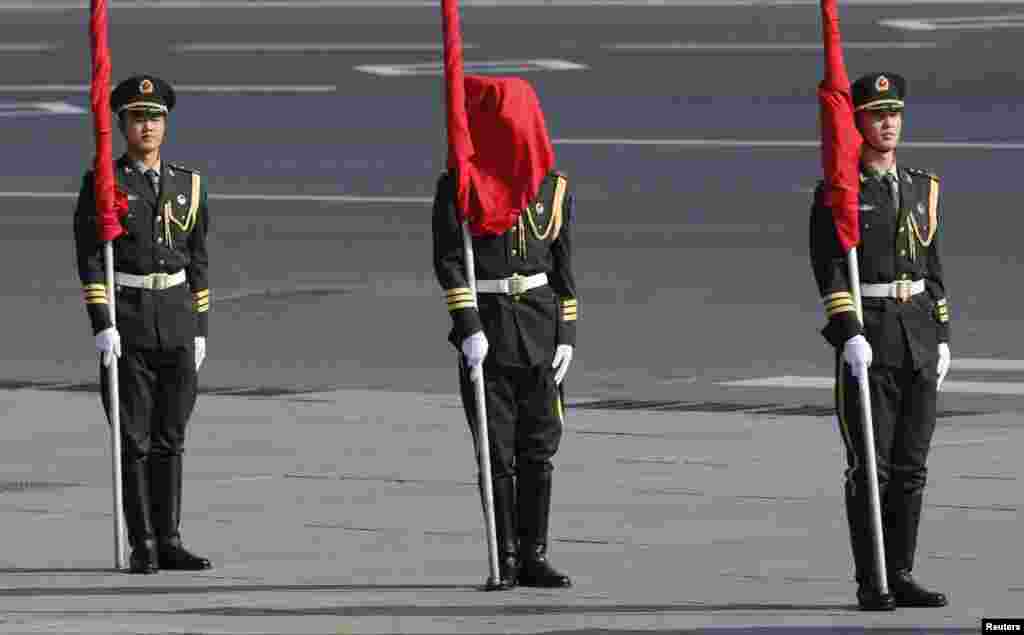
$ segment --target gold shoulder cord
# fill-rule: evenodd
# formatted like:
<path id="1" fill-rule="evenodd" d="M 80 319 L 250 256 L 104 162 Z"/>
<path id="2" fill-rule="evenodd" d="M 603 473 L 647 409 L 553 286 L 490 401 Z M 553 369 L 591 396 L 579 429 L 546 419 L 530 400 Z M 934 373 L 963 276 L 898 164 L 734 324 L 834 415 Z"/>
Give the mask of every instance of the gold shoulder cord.
<path id="1" fill-rule="evenodd" d="M 555 190 L 550 218 L 546 227 L 543 233 L 538 230 L 533 218 L 533 206 L 528 207 L 526 216 L 533 234 L 537 239 L 542 241 L 547 239 L 550 234 L 553 241 L 556 237 L 561 226 L 561 216 L 562 208 L 566 187 L 566 179 L 561 176 L 557 176 Z"/>
<path id="2" fill-rule="evenodd" d="M 922 236 L 913 214 L 908 214 L 908 233 L 912 232 L 912 236 L 908 236 L 911 244 L 911 251 L 912 255 L 916 253 L 916 242 L 920 242 L 923 247 L 928 247 L 931 243 L 937 230 L 938 219 L 937 214 L 937 209 L 939 190 L 939 182 L 935 179 L 930 179 L 929 184 L 929 234 L 925 237 Z"/>
<path id="3" fill-rule="evenodd" d="M 193 229 L 197 220 L 201 188 L 201 179 L 200 175 L 193 173 L 192 176 L 190 208 L 184 222 L 180 222 L 171 212 L 170 201 L 165 204 L 164 212 L 165 216 L 165 227 L 168 233 L 167 235 L 168 243 L 170 240 L 170 224 L 172 223 L 178 227 L 182 233 L 186 233 Z"/>

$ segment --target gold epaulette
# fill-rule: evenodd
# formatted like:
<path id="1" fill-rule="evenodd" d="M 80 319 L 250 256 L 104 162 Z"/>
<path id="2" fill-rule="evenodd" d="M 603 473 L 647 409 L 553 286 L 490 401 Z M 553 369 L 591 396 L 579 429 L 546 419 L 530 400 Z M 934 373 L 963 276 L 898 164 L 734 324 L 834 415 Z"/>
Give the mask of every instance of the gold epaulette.
<path id="1" fill-rule="evenodd" d="M 460 309 L 472 308 L 476 308 L 477 304 L 472 289 L 468 287 L 460 287 L 446 290 L 445 291 L 446 301 L 449 313 Z"/>
<path id="2" fill-rule="evenodd" d="M 561 320 L 566 322 L 571 321 L 576 321 L 578 317 L 578 300 L 573 297 L 563 297 L 560 302 L 561 312 Z"/>
<path id="3" fill-rule="evenodd" d="M 175 170 L 189 173 L 199 175 L 200 171 L 196 169 L 186 167 L 179 164 L 174 164 L 168 163 L 169 167 Z"/>
<path id="4" fill-rule="evenodd" d="M 86 304 L 109 304 L 106 289 L 106 285 L 103 283 L 91 283 L 83 285 L 83 289 L 84 299 Z"/>
<path id="5" fill-rule="evenodd" d="M 210 289 L 201 289 L 203 290 L 194 291 L 193 296 L 195 309 L 197 313 L 201 313 L 208 312 L 210 307 Z"/>
<path id="6" fill-rule="evenodd" d="M 833 317 L 845 312 L 855 312 L 856 310 L 853 300 L 852 295 L 849 291 L 840 291 L 825 295 L 822 299 L 825 308 L 826 318 L 830 319 Z"/>
<path id="7" fill-rule="evenodd" d="M 925 170 L 917 168 L 903 168 L 908 172 L 915 175 L 920 176 L 926 177 L 932 180 L 937 182 L 940 180 L 939 176 L 932 172 Z"/>

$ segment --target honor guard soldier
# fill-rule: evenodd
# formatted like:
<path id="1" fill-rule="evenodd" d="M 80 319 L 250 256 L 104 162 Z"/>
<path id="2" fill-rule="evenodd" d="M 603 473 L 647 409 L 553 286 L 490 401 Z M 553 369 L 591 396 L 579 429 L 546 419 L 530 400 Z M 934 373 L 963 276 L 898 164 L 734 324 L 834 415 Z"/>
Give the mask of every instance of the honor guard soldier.
<path id="1" fill-rule="evenodd" d="M 947 604 L 945 595 L 922 588 L 912 576 L 927 471 L 926 460 L 936 422 L 937 392 L 950 366 L 949 311 L 939 249 L 940 222 L 938 210 L 939 178 L 929 172 L 896 164 L 896 151 L 902 129 L 906 81 L 895 73 L 876 73 L 859 78 L 851 87 L 856 124 L 864 142 L 861 150 L 859 212 L 860 234 L 860 290 L 863 306 L 863 326 L 857 317 L 845 257 L 839 244 L 832 213 L 824 204 L 822 186 L 817 189 L 811 216 L 810 247 L 814 273 L 828 321 L 822 333 L 836 349 L 836 395 L 839 424 L 847 456 L 845 501 L 861 609 L 890 610 L 896 606 L 937 607 Z M 890 594 L 883 594 L 877 586 L 865 462 L 865 448 L 857 377 L 857 368 L 867 368 L 876 453 L 886 565 Z"/>
<path id="2" fill-rule="evenodd" d="M 459 176 L 452 169 L 439 179 L 433 210 L 434 267 L 453 322 L 449 340 L 461 352 L 459 376 L 463 403 L 474 435 L 475 399 L 469 371 L 483 364 L 500 581 L 498 586 L 569 587 L 571 578 L 553 568 L 547 558 L 553 463 L 562 436 L 563 408 L 561 384 L 571 362 L 576 338 L 577 297 L 572 265 L 573 201 L 567 176 L 554 169 L 554 154 L 537 96 L 530 84 L 520 78 L 465 76 L 465 91 L 469 130 L 475 150 L 470 181 L 472 209 L 458 210 Z M 462 218 L 468 219 L 476 280 L 476 299 L 468 280 L 463 239 Z M 510 200 L 509 192 L 522 192 L 522 207 L 500 206 L 495 202 Z"/>
<path id="3" fill-rule="evenodd" d="M 125 80 L 112 93 L 111 106 L 126 142 L 126 153 L 115 162 L 116 188 L 128 196 L 128 211 L 121 221 L 126 233 L 113 242 L 116 322 L 114 329 L 107 297 L 102 246 L 97 238 L 92 170 L 85 175 L 75 214 L 77 262 L 87 310 L 104 367 L 118 356 L 119 408 L 122 433 L 123 506 L 131 551 L 130 572 L 151 573 L 161 569 L 200 570 L 212 567 L 209 561 L 186 550 L 179 535 L 182 486 L 182 458 L 187 424 L 197 398 L 197 374 L 205 356 L 210 302 L 207 247 L 209 221 L 206 186 L 199 172 L 167 162 L 161 155 L 169 113 L 175 106 L 175 92 L 167 82 L 147 74 Z M 101 370 L 103 404 L 109 419 L 111 410 L 107 374 Z"/>

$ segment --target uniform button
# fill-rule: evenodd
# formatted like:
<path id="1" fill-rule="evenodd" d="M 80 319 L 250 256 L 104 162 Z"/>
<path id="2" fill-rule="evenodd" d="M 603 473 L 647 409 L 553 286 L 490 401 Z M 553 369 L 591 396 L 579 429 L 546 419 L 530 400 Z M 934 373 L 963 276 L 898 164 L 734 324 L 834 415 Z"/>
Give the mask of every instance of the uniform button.
<path id="1" fill-rule="evenodd" d="M 900 252 L 900 256 L 906 256 L 906 252 L 905 250 L 901 250 Z"/>
<path id="2" fill-rule="evenodd" d="M 513 249 L 512 251 L 512 255 L 517 255 L 517 250 Z"/>
<path id="3" fill-rule="evenodd" d="M 905 231 L 905 227 L 903 227 L 901 226 L 898 231 L 898 233 L 903 233 Z"/>
<path id="4" fill-rule="evenodd" d="M 156 222 L 159 223 L 162 221 L 162 217 L 158 216 L 156 219 Z M 902 229 L 901 230 L 902 232 Z"/>
<path id="5" fill-rule="evenodd" d="M 162 238 L 158 238 L 157 240 L 158 244 L 162 244 L 163 243 L 163 239 Z"/>
<path id="6" fill-rule="evenodd" d="M 165 263 L 165 262 L 162 258 L 160 261 L 159 259 L 159 264 L 162 265 L 166 264 Z"/>

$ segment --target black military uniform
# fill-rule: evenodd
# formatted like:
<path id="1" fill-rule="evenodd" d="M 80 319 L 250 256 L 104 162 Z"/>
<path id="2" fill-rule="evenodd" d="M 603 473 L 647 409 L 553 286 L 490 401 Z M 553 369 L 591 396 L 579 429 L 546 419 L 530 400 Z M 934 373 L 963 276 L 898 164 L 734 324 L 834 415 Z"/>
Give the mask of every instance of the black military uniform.
<path id="1" fill-rule="evenodd" d="M 457 347 L 468 336 L 482 329 L 490 344 L 484 364 L 498 546 L 503 580 L 530 586 L 569 586 L 569 578 L 551 568 L 546 561 L 553 457 L 557 451 L 562 433 L 563 406 L 560 387 L 555 384 L 552 363 L 558 344 L 575 345 L 577 312 L 576 287 L 571 264 L 572 200 L 566 176 L 552 170 L 543 181 L 536 197 L 507 232 L 501 235 L 473 239 L 475 270 L 480 290 L 478 306 L 466 279 L 462 232 L 454 204 L 454 179 L 446 173 L 438 182 L 433 212 L 434 266 L 454 324 L 448 339 Z M 460 364 L 460 386 L 467 417 L 474 434 L 475 396 L 465 363 Z M 487 287 L 504 280 L 508 292 L 487 292 Z M 546 283 L 528 290 L 523 289 L 539 282 L 537 276 L 546 277 Z"/>
<path id="2" fill-rule="evenodd" d="M 147 573 L 159 569 L 209 569 L 209 561 L 189 553 L 181 544 L 179 528 L 181 510 L 182 458 L 187 423 L 198 396 L 194 338 L 207 336 L 210 301 L 207 246 L 209 219 L 206 186 L 199 172 L 162 160 L 160 174 L 147 175 L 126 155 L 115 162 L 116 187 L 128 195 L 129 209 L 121 221 L 125 231 L 113 244 L 117 330 L 121 333 L 123 351 L 118 366 L 125 518 L 132 550 L 131 571 Z M 92 170 L 84 176 L 75 214 L 75 233 L 78 269 L 94 334 L 112 326 L 105 281 L 103 246 L 97 238 Z M 176 100 L 171 86 L 150 75 L 122 81 L 111 96 L 112 109 L 120 115 L 125 109 L 168 113 Z M 107 373 L 100 369 L 104 409 L 110 414 Z"/>
<path id="3" fill-rule="evenodd" d="M 913 566 L 927 469 L 926 460 L 936 420 L 938 345 L 949 341 L 949 314 L 939 249 L 938 176 L 919 169 L 897 167 L 894 174 L 874 174 L 862 165 L 860 177 L 859 217 L 861 240 L 858 250 L 863 309 L 863 327 L 855 314 L 845 255 L 840 248 L 831 210 L 823 204 L 823 187 L 817 189 L 811 216 L 810 246 L 813 269 L 828 321 L 822 335 L 836 348 L 836 400 L 840 428 L 847 455 L 845 491 L 846 509 L 862 606 L 873 604 L 869 590 L 876 580 L 858 382 L 841 358 L 842 347 L 849 338 L 862 334 L 871 346 L 874 361 L 868 370 L 888 576 L 896 605 L 943 605 L 946 598 L 917 587 L 909 576 Z M 855 109 L 902 109 L 906 83 L 898 75 L 885 73 L 866 76 L 852 85 Z M 887 608 L 883 598 L 872 608 Z"/>

